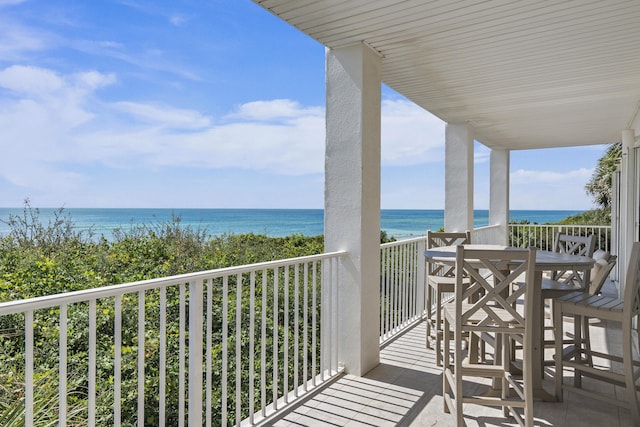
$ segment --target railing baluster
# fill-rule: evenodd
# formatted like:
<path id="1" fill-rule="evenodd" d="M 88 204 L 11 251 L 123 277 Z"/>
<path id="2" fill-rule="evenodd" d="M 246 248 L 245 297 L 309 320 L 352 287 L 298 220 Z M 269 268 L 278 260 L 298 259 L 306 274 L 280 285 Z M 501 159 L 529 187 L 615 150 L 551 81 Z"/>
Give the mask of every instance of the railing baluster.
<path id="1" fill-rule="evenodd" d="M 25 312 L 25 370 L 25 426 L 29 426 L 33 425 L 34 415 L 34 347 L 34 341 L 33 318 L 34 314 L 32 310 Z"/>
<path id="2" fill-rule="evenodd" d="M 386 291 L 384 285 L 386 279 L 385 262 L 385 258 L 386 250 L 381 248 L 381 254 L 380 259 L 381 265 L 380 292 L 381 296 L 380 305 L 380 336 L 383 336 L 385 331 L 384 325 L 385 311 L 385 301 Z"/>
<path id="3" fill-rule="evenodd" d="M 241 396 L 242 384 L 241 380 L 242 368 L 242 351 L 241 353 L 242 343 L 241 337 L 242 327 L 242 274 L 238 274 L 236 277 L 236 297 L 235 310 L 236 314 L 235 325 L 235 385 L 236 411 L 236 426 L 240 426 L 241 418 L 241 403 L 242 405 Z"/>
<path id="4" fill-rule="evenodd" d="M 223 304 L 222 311 L 222 334 L 221 338 L 222 342 L 222 374 L 221 372 L 222 380 L 222 396 L 221 419 L 221 425 L 226 427 L 228 418 L 227 409 L 227 398 L 228 364 L 228 277 L 226 274 L 223 278 L 222 303 Z"/>
<path id="5" fill-rule="evenodd" d="M 389 332 L 392 328 L 391 323 L 392 293 L 391 270 L 392 272 L 391 259 L 391 249 L 386 247 L 385 253 L 386 264 L 385 268 L 386 272 L 385 285 L 385 309 L 386 313 L 385 318 L 385 334 L 387 338 L 389 336 Z"/>
<path id="6" fill-rule="evenodd" d="M 97 335 L 96 326 L 96 300 L 92 299 L 89 303 L 89 321 L 88 364 L 89 371 L 88 376 L 88 426 L 91 427 L 95 426 L 96 416 L 96 347 Z"/>
<path id="7" fill-rule="evenodd" d="M 206 427 L 211 427 L 213 422 L 212 417 L 212 398 L 213 386 L 212 381 L 213 371 L 212 362 L 213 340 L 213 287 L 213 280 L 209 279 L 207 282 L 206 293 L 206 328 L 205 349 L 206 357 L 205 361 L 206 365 L 205 379 L 206 385 L 205 408 L 205 423 Z"/>
<path id="8" fill-rule="evenodd" d="M 299 276 L 300 264 L 294 264 L 294 279 L 294 357 L 294 382 L 293 387 L 294 397 L 298 397 L 299 373 L 298 375 L 299 367 L 299 315 L 300 317 L 299 308 Z"/>
<path id="9" fill-rule="evenodd" d="M 289 380 L 289 356 L 288 352 L 289 342 L 289 288 L 289 265 L 284 266 L 284 280 L 283 303 L 284 316 L 283 317 L 283 372 L 283 400 L 286 405 L 288 402 Z"/>
<path id="10" fill-rule="evenodd" d="M 321 382 L 325 380 L 325 371 L 328 357 L 327 354 L 327 330 L 329 326 L 330 320 L 328 313 L 329 304 L 327 300 L 328 296 L 328 290 L 325 285 L 326 285 L 328 280 L 331 276 L 327 272 L 327 263 L 324 259 L 321 263 L 322 267 L 321 266 L 322 283 L 320 299 L 321 299 L 320 305 L 321 321 L 319 322 L 320 336 L 320 367 L 319 365 Z"/>
<path id="11" fill-rule="evenodd" d="M 121 380 L 122 338 L 122 295 L 116 295 L 114 303 L 114 423 L 116 426 L 120 426 L 122 420 L 121 411 Z"/>
<path id="12" fill-rule="evenodd" d="M 166 424 L 166 383 L 167 347 L 167 310 L 166 287 L 160 288 L 159 327 L 159 382 L 159 421 L 160 427 L 164 427 Z"/>
<path id="13" fill-rule="evenodd" d="M 308 345 L 308 329 L 309 317 L 308 313 L 309 295 L 309 263 L 305 262 L 304 264 L 303 277 L 303 303 L 304 301 L 303 310 L 303 352 L 302 350 L 303 358 L 303 389 L 305 393 L 308 389 L 307 383 L 308 373 L 308 359 L 307 355 L 309 350 Z"/>
<path id="14" fill-rule="evenodd" d="M 189 384 L 189 411 L 188 415 L 189 421 L 189 426 L 202 426 L 202 389 L 203 385 L 202 374 L 203 332 L 203 279 L 198 280 L 193 280 L 189 282 Z"/>
<path id="15" fill-rule="evenodd" d="M 66 427 L 67 409 L 67 353 L 68 321 L 67 317 L 68 313 L 68 305 L 64 304 L 60 306 L 59 323 L 59 404 L 59 412 L 58 416 L 59 420 L 59 427 Z"/>
<path id="16" fill-rule="evenodd" d="M 333 354 L 332 361 L 333 361 L 332 370 L 329 375 L 332 375 L 338 372 L 338 366 L 339 362 L 338 357 L 339 352 L 338 345 L 338 320 L 339 304 L 337 283 L 339 283 L 339 266 L 335 259 L 330 259 L 329 262 L 331 263 L 333 272 L 331 281 L 330 282 L 330 292 L 332 296 L 331 312 L 333 316 L 333 320 L 331 323 L 331 334 L 332 338 L 331 345 L 331 350 Z"/>
<path id="17" fill-rule="evenodd" d="M 138 400 L 137 405 L 138 419 L 137 423 L 139 427 L 144 427 L 145 418 L 144 414 L 145 392 L 145 314 L 145 292 L 141 290 L 138 294 Z"/>
<path id="18" fill-rule="evenodd" d="M 262 280 L 261 291 L 262 295 L 261 318 L 261 372 L 260 376 L 261 392 L 261 400 L 262 416 L 266 417 L 266 342 L 267 303 L 268 281 L 267 269 L 262 269 Z"/>
<path id="19" fill-rule="evenodd" d="M 179 416 L 178 422 L 180 427 L 184 426 L 185 416 L 185 378 L 186 374 L 185 359 L 185 349 L 186 311 L 186 289 L 184 283 L 180 283 L 179 286 L 179 373 L 178 377 L 179 399 L 179 406 L 178 410 Z"/>
<path id="20" fill-rule="evenodd" d="M 250 302 L 250 313 L 249 336 L 249 403 L 248 401 L 249 409 L 249 416 L 250 424 L 254 424 L 254 410 L 255 388 L 255 374 L 254 370 L 255 348 L 255 291 L 256 286 L 255 279 L 255 271 L 250 271 L 250 294 L 249 298 Z"/>
<path id="21" fill-rule="evenodd" d="M 311 377 L 313 386 L 316 386 L 317 368 L 317 303 L 317 272 L 319 264 L 317 261 L 313 261 L 312 282 L 312 301 L 311 305 L 312 311 L 312 332 L 311 330 L 312 344 L 311 342 L 313 358 L 312 359 L 312 375 Z"/>
<path id="22" fill-rule="evenodd" d="M 273 400 L 272 405 L 274 412 L 278 409 L 277 403 L 278 397 L 278 381 L 279 377 L 278 372 L 278 329 L 279 325 L 278 318 L 279 314 L 278 307 L 278 302 L 279 294 L 278 290 L 279 282 L 279 266 L 273 269 L 274 284 L 273 282 L 273 356 L 272 354 L 273 360 L 272 379 L 273 383 L 272 388 L 272 396 Z"/>

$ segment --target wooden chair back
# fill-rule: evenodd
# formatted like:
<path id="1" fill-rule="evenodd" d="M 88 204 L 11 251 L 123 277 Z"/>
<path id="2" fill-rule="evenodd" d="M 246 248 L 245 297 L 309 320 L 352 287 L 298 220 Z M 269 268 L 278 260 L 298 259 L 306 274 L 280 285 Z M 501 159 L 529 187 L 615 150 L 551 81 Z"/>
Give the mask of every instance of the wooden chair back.
<path id="1" fill-rule="evenodd" d="M 458 333 L 465 331 L 483 332 L 519 333 L 530 336 L 533 319 L 533 301 L 527 295 L 534 287 L 536 248 L 499 250 L 469 249 L 459 246 L 456 253 L 456 277 L 458 282 L 455 288 L 455 298 Z M 524 298 L 524 313 L 517 312 L 516 303 L 519 298 Z M 512 289 L 511 283 L 523 280 L 526 285 Z M 462 282 L 464 276 L 470 277 L 471 284 L 463 287 Z"/>
<path id="2" fill-rule="evenodd" d="M 429 229 L 427 232 L 427 249 L 430 249 L 447 246 L 454 246 L 467 244 L 471 244 L 471 235 L 470 231 L 460 232 L 433 232 Z M 454 277 L 454 267 L 445 265 L 441 263 L 428 263 L 427 274 L 433 276 L 450 277 Z"/>
<path id="3" fill-rule="evenodd" d="M 632 248 L 628 263 L 627 272 L 625 280 L 624 295 L 624 303 L 623 310 L 624 314 L 623 325 L 623 334 L 627 331 L 631 330 L 632 319 L 640 314 L 640 242 L 634 242 Z M 628 337 L 630 338 L 631 334 L 629 333 Z M 628 324 L 624 325 L 626 321 Z"/>
<path id="4" fill-rule="evenodd" d="M 554 242 L 554 250 L 555 252 L 581 256 L 592 257 L 595 249 L 595 235 L 591 234 L 587 236 L 571 235 L 561 232 L 557 232 Z M 579 286 L 586 286 L 589 281 L 589 277 L 583 277 L 580 271 L 568 270 L 560 270 L 552 273 L 551 279 L 565 283 L 573 283 Z"/>

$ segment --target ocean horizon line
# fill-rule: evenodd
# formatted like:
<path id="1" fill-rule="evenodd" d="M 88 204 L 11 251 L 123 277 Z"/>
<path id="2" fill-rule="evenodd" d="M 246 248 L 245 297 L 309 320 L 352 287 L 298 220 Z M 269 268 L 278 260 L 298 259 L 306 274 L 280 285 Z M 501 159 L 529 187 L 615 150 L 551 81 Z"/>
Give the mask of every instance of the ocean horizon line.
<path id="1" fill-rule="evenodd" d="M 324 210 L 324 208 L 304 208 L 284 207 L 280 208 L 274 207 L 76 207 L 62 206 L 58 207 L 42 206 L 31 206 L 32 209 L 47 210 L 142 210 L 317 210 Z M 543 212 L 584 212 L 591 209 L 510 209 L 510 212 L 520 212 L 524 211 Z M 444 211 L 444 208 L 381 208 L 381 210 L 404 211 Z M 25 206 L 0 206 L 0 210 L 23 210 Z M 478 208 L 473 211 L 488 211 L 488 208 Z"/>
<path id="2" fill-rule="evenodd" d="M 97 237 L 102 236 L 110 240 L 116 237 L 115 233 L 130 230 L 141 226 L 153 228 L 177 221 L 180 226 L 202 230 L 212 237 L 231 234 L 259 234 L 271 237 L 284 237 L 294 235 L 315 236 L 324 234 L 324 209 L 303 208 L 31 208 L 38 211 L 37 219 L 44 226 L 51 225 L 62 209 L 62 218 L 69 218 L 74 230 L 85 232 Z M 380 209 L 380 228 L 390 237 L 401 239 L 422 236 L 429 230 L 440 230 L 444 225 L 444 209 Z M 525 221 L 541 224 L 557 222 L 567 217 L 585 211 L 577 210 L 510 210 L 510 221 L 520 222 Z M 12 231 L 8 221 L 11 216 L 23 217 L 25 208 L 0 208 L 0 236 L 8 234 Z M 474 228 L 489 225 L 488 209 L 475 209 L 474 214 Z M 27 221 L 33 220 L 28 216 Z"/>

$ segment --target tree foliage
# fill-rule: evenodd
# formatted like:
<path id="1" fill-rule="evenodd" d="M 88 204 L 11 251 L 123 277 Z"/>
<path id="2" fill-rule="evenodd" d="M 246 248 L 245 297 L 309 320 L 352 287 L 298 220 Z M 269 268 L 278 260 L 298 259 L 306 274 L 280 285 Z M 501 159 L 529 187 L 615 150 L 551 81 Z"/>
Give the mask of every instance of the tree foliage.
<path id="1" fill-rule="evenodd" d="M 610 209 L 612 200 L 612 177 L 620 162 L 622 154 L 622 144 L 619 142 L 610 145 L 603 156 L 599 160 L 597 165 L 591 178 L 585 187 L 587 194 L 591 195 L 595 204 L 605 210 Z"/>

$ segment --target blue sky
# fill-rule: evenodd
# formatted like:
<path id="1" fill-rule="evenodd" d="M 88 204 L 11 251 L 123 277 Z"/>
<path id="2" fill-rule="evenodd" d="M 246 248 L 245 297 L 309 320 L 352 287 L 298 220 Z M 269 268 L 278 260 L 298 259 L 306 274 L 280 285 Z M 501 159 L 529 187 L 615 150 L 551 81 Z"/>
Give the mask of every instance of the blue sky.
<path id="1" fill-rule="evenodd" d="M 323 207 L 324 117 L 325 94 L 324 47 L 247 0 L 168 1 L 0 0 L 0 207 L 20 207 L 26 197 L 36 207 L 317 208 Z M 440 209 L 444 207 L 444 123 L 383 86 L 382 125 L 382 208 Z M 606 146 L 511 152 L 511 209 L 591 209 L 592 202 L 583 189 Z M 488 149 L 478 145 L 476 153 L 475 208 L 483 209 L 488 207 Z"/>

